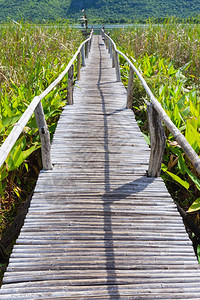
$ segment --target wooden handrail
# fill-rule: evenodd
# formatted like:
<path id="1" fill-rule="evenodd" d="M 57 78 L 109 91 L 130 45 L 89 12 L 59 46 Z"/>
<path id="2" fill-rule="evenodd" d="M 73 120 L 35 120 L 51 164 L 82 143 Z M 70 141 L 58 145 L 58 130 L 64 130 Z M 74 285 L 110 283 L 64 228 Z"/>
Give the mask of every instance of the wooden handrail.
<path id="1" fill-rule="evenodd" d="M 78 80 L 80 80 L 80 69 L 81 65 L 80 60 L 80 54 L 83 48 L 91 42 L 93 35 L 93 30 L 92 30 L 89 37 L 81 44 L 71 60 L 70 61 L 64 71 L 50 84 L 48 88 L 43 91 L 39 96 L 34 97 L 32 101 L 18 122 L 14 126 L 12 130 L 9 135 L 1 146 L 0 149 L 0 167 L 2 166 L 9 154 L 15 143 L 19 137 L 27 123 L 35 111 L 36 119 L 41 139 L 42 157 L 43 169 L 47 170 L 52 168 L 50 153 L 50 143 L 49 132 L 45 121 L 44 114 L 41 103 L 41 100 L 49 94 L 57 85 L 63 78 L 69 72 L 70 89 L 68 98 L 72 99 L 72 86 L 71 82 L 73 77 L 73 65 L 78 56 L 77 70 L 78 76 Z M 70 100 L 70 104 L 73 104 L 73 100 Z M 85 58 L 84 60 L 84 67 L 85 65 Z"/>
<path id="2" fill-rule="evenodd" d="M 118 50 L 114 41 L 105 33 L 102 28 L 102 36 L 106 39 L 110 41 L 112 45 L 113 55 L 116 57 L 115 62 L 117 81 L 119 81 L 120 75 L 120 71 L 118 65 L 116 66 L 119 62 L 116 56 L 120 55 L 126 60 L 129 65 L 129 68 L 133 70 L 133 72 L 137 75 L 140 80 L 150 99 L 150 103 L 152 103 L 153 107 L 156 111 L 163 122 L 174 137 L 185 153 L 186 155 L 193 165 L 198 174 L 200 174 L 200 158 L 188 142 L 183 134 L 179 130 L 171 120 L 163 108 L 160 103 L 154 96 L 143 77 L 127 56 L 122 52 Z M 134 77 L 130 70 L 131 77 L 130 75 L 128 84 L 130 87 L 127 92 L 127 108 L 130 108 L 130 97 L 132 96 L 132 92 L 131 85 Z M 160 170 L 152 170 L 148 169 L 148 175 L 153 177 L 159 174 Z M 153 154 L 153 150 L 151 148 L 151 159 L 156 161 L 158 157 Z M 160 166 L 161 168 L 161 161 Z"/>

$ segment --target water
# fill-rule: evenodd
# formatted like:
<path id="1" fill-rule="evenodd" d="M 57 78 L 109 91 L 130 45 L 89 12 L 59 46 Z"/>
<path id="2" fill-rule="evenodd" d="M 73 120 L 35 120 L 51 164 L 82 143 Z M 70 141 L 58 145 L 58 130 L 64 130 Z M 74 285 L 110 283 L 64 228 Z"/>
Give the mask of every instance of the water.
<path id="1" fill-rule="evenodd" d="M 135 25 L 136 24 L 102 24 L 104 25 L 100 24 L 97 24 L 93 25 L 88 25 L 88 29 L 91 29 L 93 26 L 94 34 L 100 34 L 100 32 L 103 26 L 104 26 L 105 30 L 108 32 L 110 30 L 114 29 L 118 29 L 123 28 L 121 29 L 128 27 Z M 85 28 L 86 27 L 81 27 L 81 25 L 77 24 L 76 24 L 72 26 L 73 28 L 80 29 L 84 30 Z"/>

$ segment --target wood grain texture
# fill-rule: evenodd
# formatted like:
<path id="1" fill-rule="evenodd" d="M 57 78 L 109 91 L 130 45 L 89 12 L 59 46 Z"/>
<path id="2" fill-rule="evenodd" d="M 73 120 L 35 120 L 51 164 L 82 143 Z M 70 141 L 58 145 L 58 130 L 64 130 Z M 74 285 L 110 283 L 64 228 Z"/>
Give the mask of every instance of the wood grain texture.
<path id="1" fill-rule="evenodd" d="M 200 272 L 191 242 L 187 235 L 181 218 L 161 178 L 147 178 L 146 173 L 149 161 L 150 150 L 143 138 L 131 110 L 126 108 L 127 93 L 121 82 L 116 82 L 116 73 L 112 66 L 112 61 L 100 37 L 94 36 L 90 54 L 85 67 L 81 69 L 81 80 L 75 83 L 74 92 L 74 105 L 65 107 L 59 121 L 51 148 L 52 154 L 53 170 L 41 171 L 24 225 L 13 249 L 0 293 L 0 299 L 131 299 L 200 299 Z"/>
<path id="2" fill-rule="evenodd" d="M 161 165 L 163 161 L 163 157 L 165 149 L 166 142 L 166 138 L 165 133 L 163 126 L 162 121 L 157 111 L 156 111 L 151 103 L 148 103 L 147 108 L 148 124 L 150 136 L 151 152 L 149 164 L 148 173 L 147 171 L 149 177 L 156 177 L 160 176 L 161 170 Z"/>
<path id="3" fill-rule="evenodd" d="M 42 104 L 43 103 L 39 102 L 35 110 L 35 115 L 37 126 L 38 127 L 40 136 L 41 144 L 42 163 L 44 171 L 45 170 L 51 170 L 52 168 L 51 157 L 50 148 L 51 150 L 50 139 L 50 134 L 47 126 L 43 109 Z"/>
<path id="4" fill-rule="evenodd" d="M 134 76 L 134 72 L 132 68 L 130 66 L 129 68 L 129 77 L 128 81 L 127 94 L 127 103 L 126 107 L 130 109 L 132 109 L 133 103 L 132 105 L 133 99 L 133 92 Z"/>

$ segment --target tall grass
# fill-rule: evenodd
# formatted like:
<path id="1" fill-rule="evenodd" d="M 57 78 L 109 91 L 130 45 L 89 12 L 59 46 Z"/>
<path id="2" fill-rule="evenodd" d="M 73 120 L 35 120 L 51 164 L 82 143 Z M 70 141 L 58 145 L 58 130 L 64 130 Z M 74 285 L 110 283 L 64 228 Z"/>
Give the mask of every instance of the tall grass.
<path id="1" fill-rule="evenodd" d="M 177 20 L 172 18 L 167 20 L 161 24 L 153 24 L 150 22 L 145 26 L 135 26 L 130 28 L 121 29 L 121 31 L 115 31 L 114 35 L 113 35 L 118 44 L 124 51 L 130 55 L 134 55 L 134 58 L 137 59 L 146 54 L 149 56 L 158 54 L 161 57 L 165 58 L 169 58 L 173 63 L 175 68 L 179 68 L 189 62 L 191 62 L 189 72 L 198 78 L 200 75 L 200 24 L 180 24 L 175 21 Z"/>
<path id="2" fill-rule="evenodd" d="M 61 27 L 55 26 L 56 24 L 41 27 L 28 23 L 8 23 L 1 27 L 0 36 L 0 42 L 1 46 L 0 51 L 0 145 L 4 141 L 10 132 L 13 126 L 18 120 L 29 104 L 35 95 L 39 94 L 62 72 L 82 41 L 82 37 L 81 33 L 70 28 L 67 24 Z M 40 146 L 36 123 L 34 117 L 32 117 L 23 132 L 0 171 L 0 195 L 1 199 L 0 216 L 0 234 L 20 203 L 30 192 L 33 186 L 40 162 L 37 151 Z M 51 136 L 55 129 L 57 120 L 62 108 L 66 104 L 67 82 L 67 78 L 64 78 L 57 88 L 50 93 L 46 98 L 42 100 L 46 119 L 49 126 Z"/>
<path id="3" fill-rule="evenodd" d="M 169 19 L 164 23 L 155 25 L 150 22 L 145 26 L 136 26 L 112 32 L 112 36 L 121 51 L 125 52 L 130 59 L 136 60 L 135 64 L 138 68 L 145 78 L 152 91 L 177 127 L 186 137 L 189 142 L 198 154 L 200 154 L 200 93 L 199 89 L 200 63 L 200 26 L 193 24 L 177 24 L 175 19 Z M 190 212 L 197 212 L 196 217 L 196 222 L 199 223 L 200 197 L 200 178 L 189 161 L 166 128 L 167 144 L 164 159 L 164 163 L 162 167 L 164 179 L 168 182 L 168 186 L 173 190 L 175 198 L 184 208 Z M 133 93 L 133 107 L 138 117 L 138 121 L 147 135 L 146 108 L 145 100 L 149 100 L 139 82 L 136 78 Z M 120 58 L 121 67 L 124 83 L 127 84 L 128 72 L 128 66 L 124 60 Z"/>

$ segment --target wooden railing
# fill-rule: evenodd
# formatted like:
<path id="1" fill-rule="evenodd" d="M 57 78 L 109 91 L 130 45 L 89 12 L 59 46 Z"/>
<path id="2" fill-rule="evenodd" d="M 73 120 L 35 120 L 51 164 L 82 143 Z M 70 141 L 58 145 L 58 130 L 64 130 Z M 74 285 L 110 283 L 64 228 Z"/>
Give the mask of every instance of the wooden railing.
<path id="1" fill-rule="evenodd" d="M 2 166 L 9 154 L 15 143 L 19 137 L 30 118 L 35 113 L 36 120 L 39 131 L 41 142 L 42 162 L 44 170 L 52 169 L 51 157 L 50 152 L 50 136 L 48 128 L 46 123 L 43 109 L 42 105 L 41 100 L 50 93 L 63 78 L 68 73 L 68 83 L 67 94 L 68 104 L 73 104 L 73 89 L 74 67 L 74 63 L 77 58 L 77 80 L 80 80 L 81 58 L 82 55 L 82 66 L 86 66 L 85 58 L 87 57 L 90 50 L 93 35 L 93 31 L 91 31 L 90 35 L 79 47 L 77 51 L 63 72 L 59 75 L 57 79 L 52 82 L 49 87 L 45 90 L 38 96 L 34 97 L 32 101 L 18 122 L 14 126 L 12 130 L 0 148 L 0 167 Z"/>
<path id="2" fill-rule="evenodd" d="M 129 65 L 129 77 L 127 91 L 127 108 L 132 108 L 132 95 L 134 80 L 134 75 L 136 74 L 140 80 L 150 99 L 147 109 L 149 125 L 151 147 L 151 151 L 148 172 L 148 176 L 153 177 L 159 176 L 161 169 L 161 164 L 163 159 L 163 155 L 165 146 L 165 136 L 163 127 L 161 122 L 163 122 L 174 137 L 185 153 L 186 155 L 193 165 L 198 174 L 200 174 L 200 158 L 186 139 L 171 120 L 159 102 L 154 96 L 143 77 L 127 56 L 122 52 L 117 49 L 116 45 L 112 39 L 102 29 L 102 36 L 108 49 L 111 59 L 112 57 L 113 66 L 116 70 L 117 81 L 121 81 L 120 69 L 119 64 L 119 59 L 118 55 L 121 55 L 126 61 Z"/>

